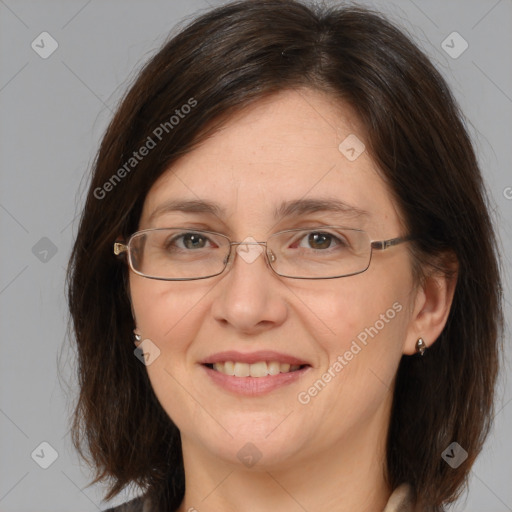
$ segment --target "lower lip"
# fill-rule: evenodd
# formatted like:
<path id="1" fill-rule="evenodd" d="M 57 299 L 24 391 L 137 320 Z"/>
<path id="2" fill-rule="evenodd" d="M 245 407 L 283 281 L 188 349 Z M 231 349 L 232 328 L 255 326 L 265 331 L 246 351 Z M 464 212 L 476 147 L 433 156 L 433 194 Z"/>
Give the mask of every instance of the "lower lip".
<path id="1" fill-rule="evenodd" d="M 300 379 L 311 367 L 307 366 L 296 371 L 285 373 L 280 373 L 276 375 L 270 375 L 263 377 L 238 377 L 224 374 L 218 371 L 212 369 L 204 365 L 201 365 L 213 382 L 226 390 L 239 394 L 249 396 L 257 396 L 265 394 L 284 386 L 292 383 Z"/>

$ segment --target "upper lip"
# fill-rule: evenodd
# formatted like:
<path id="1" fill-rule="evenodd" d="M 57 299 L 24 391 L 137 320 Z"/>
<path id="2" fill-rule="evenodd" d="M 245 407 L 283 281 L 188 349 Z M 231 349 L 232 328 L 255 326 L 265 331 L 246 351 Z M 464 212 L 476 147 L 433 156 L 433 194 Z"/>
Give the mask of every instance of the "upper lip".
<path id="1" fill-rule="evenodd" d="M 225 351 L 216 353 L 201 361 L 201 364 L 209 364 L 220 363 L 228 361 L 239 362 L 251 364 L 263 361 L 276 361 L 282 364 L 301 365 L 306 365 L 310 364 L 303 360 L 293 356 L 273 351 L 257 351 L 248 353 L 244 353 L 231 350 L 233 351 Z"/>

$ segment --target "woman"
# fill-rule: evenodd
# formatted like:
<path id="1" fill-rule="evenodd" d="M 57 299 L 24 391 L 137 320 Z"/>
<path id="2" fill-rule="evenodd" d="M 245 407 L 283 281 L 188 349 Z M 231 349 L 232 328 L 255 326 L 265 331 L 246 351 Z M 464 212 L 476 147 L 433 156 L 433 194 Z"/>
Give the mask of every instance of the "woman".
<path id="1" fill-rule="evenodd" d="M 470 141 L 454 101 L 443 79 L 413 43 L 382 17 L 362 9 L 309 7 L 293 0 L 232 3 L 206 13 L 173 37 L 145 67 L 121 104 L 102 141 L 70 265 L 69 300 L 78 348 L 81 389 L 73 426 L 74 444 L 96 469 L 96 481 L 110 479 L 109 499 L 131 483 L 143 489 L 143 496 L 114 510 L 160 511 L 303 510 L 316 511 L 440 510 L 459 496 L 490 427 L 501 326 L 501 291 L 493 230 L 489 218 L 481 176 Z"/>

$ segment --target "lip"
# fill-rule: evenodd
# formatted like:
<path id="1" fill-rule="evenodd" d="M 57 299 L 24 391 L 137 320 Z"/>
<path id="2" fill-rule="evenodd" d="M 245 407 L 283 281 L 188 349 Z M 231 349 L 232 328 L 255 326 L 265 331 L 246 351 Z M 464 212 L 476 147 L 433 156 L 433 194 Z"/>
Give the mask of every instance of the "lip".
<path id="1" fill-rule="evenodd" d="M 281 364 L 300 365 L 306 365 L 311 366 L 308 362 L 293 356 L 273 351 L 259 351 L 247 353 L 243 353 L 238 351 L 226 351 L 222 352 L 216 353 L 199 362 L 204 365 L 208 364 L 221 363 L 228 361 L 247 363 L 252 364 L 263 361 L 275 361 Z"/>
<path id="2" fill-rule="evenodd" d="M 238 395 L 253 396 L 260 396 L 297 381 L 303 377 L 312 367 L 308 365 L 295 371 L 286 373 L 280 373 L 276 375 L 270 375 L 263 377 L 237 377 L 224 374 L 209 367 L 204 362 L 201 367 L 212 381 L 223 389 Z M 246 362 L 239 359 L 237 360 L 241 362 Z M 215 361 L 220 363 L 220 360 Z M 270 359 L 275 361 L 277 359 Z"/>

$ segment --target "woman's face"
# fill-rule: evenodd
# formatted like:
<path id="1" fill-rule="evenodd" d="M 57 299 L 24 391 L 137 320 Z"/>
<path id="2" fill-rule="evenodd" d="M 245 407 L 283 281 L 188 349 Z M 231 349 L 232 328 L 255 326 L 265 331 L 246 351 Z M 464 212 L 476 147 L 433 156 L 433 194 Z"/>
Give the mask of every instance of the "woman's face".
<path id="1" fill-rule="evenodd" d="M 138 332 L 161 352 L 146 368 L 159 402 L 181 431 L 183 447 L 232 462 L 276 468 L 329 453 L 365 450 L 368 438 L 378 439 L 383 451 L 397 365 L 412 335 L 409 327 L 414 301 L 414 286 L 407 243 L 382 251 L 375 251 L 367 272 L 337 279 L 301 280 L 280 277 L 271 271 L 263 254 L 253 253 L 254 246 L 241 246 L 229 269 L 216 277 L 192 281 L 157 281 L 130 273 L 130 288 Z M 366 230 L 372 240 L 382 240 L 405 235 L 390 193 L 361 144 L 363 133 L 351 110 L 312 90 L 284 91 L 237 114 L 221 130 L 172 166 L 152 187 L 145 201 L 138 229 L 180 226 L 224 233 L 233 241 L 253 240 L 266 241 L 271 234 L 291 228 L 337 225 Z M 175 210 L 161 207 L 170 201 L 216 204 L 216 213 L 200 207 Z M 346 205 L 346 209 L 308 209 L 308 201 L 336 200 Z M 240 374 L 268 369 L 279 374 L 262 377 L 228 375 L 234 365 Z M 286 216 L 275 216 L 275 212 L 296 201 Z M 302 364 L 297 372 L 286 372 L 288 364 Z M 215 371 L 204 363 L 220 362 Z M 261 364 L 249 367 L 249 363 L 267 362 L 266 368 Z"/>

